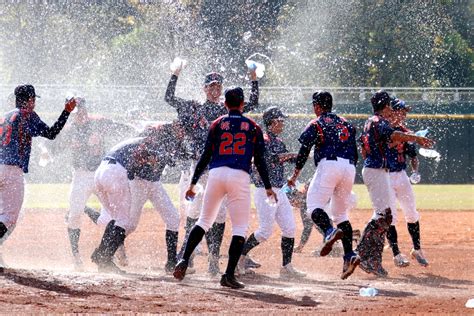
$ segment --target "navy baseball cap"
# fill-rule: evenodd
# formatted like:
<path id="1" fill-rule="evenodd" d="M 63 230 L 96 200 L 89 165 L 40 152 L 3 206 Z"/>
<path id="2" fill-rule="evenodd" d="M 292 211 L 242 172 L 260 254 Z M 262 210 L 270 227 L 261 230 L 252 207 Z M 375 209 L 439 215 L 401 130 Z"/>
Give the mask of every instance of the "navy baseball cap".
<path id="1" fill-rule="evenodd" d="M 24 85 L 20 85 L 15 88 L 14 92 L 16 99 L 16 100 L 23 101 L 28 101 L 30 98 L 35 97 L 41 97 L 38 95 L 36 95 L 33 85 L 29 84 L 22 84 Z"/>
<path id="2" fill-rule="evenodd" d="M 407 112 L 411 110 L 411 107 L 407 105 L 405 101 L 397 98 L 392 98 L 391 102 L 391 106 L 394 111 L 397 111 L 406 110 Z"/>
<path id="3" fill-rule="evenodd" d="M 230 106 L 235 107 L 239 105 L 243 100 L 244 102 L 244 93 L 242 88 L 240 87 L 232 87 L 226 89 L 224 94 L 225 96 L 225 102 L 229 104 Z"/>
<path id="4" fill-rule="evenodd" d="M 383 90 L 378 90 L 380 91 L 375 92 L 371 98 L 371 103 L 373 107 L 373 110 L 376 111 L 382 110 L 385 106 L 387 104 L 391 105 L 391 98 L 387 92 Z"/>
<path id="5" fill-rule="evenodd" d="M 216 72 L 210 72 L 212 73 L 208 73 L 205 77 L 204 85 L 206 86 L 216 82 L 220 84 L 222 84 L 224 79 L 222 75 Z"/>
<path id="6" fill-rule="evenodd" d="M 272 120 L 277 119 L 284 118 L 288 118 L 288 115 L 284 114 L 278 107 L 274 106 L 267 108 L 263 113 L 263 119 L 264 123 L 266 126 L 270 125 Z"/>

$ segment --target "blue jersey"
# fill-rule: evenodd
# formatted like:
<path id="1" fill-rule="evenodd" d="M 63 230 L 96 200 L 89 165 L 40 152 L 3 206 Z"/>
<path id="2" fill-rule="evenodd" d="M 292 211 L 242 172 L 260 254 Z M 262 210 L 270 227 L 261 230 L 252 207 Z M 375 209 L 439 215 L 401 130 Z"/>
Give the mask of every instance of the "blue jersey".
<path id="1" fill-rule="evenodd" d="M 197 165 L 192 181 L 195 185 L 208 164 L 210 169 L 226 166 L 230 168 L 243 170 L 250 174 L 251 170 L 252 158 L 254 158 L 254 162 L 267 189 L 271 187 L 264 157 L 264 149 L 265 147 L 262 130 L 254 121 L 244 116 L 238 110 L 231 110 L 228 114 L 220 117 L 211 124 L 206 141 L 204 151 Z"/>
<path id="2" fill-rule="evenodd" d="M 40 119 L 36 112 L 28 112 L 18 109 L 9 112 L 2 118 L 0 118 L 0 164 L 7 165 L 15 165 L 20 167 L 24 173 L 28 173 L 28 169 L 32 142 L 33 137 L 41 136 L 50 139 L 54 139 L 59 133 L 64 126 L 69 116 L 69 112 L 63 111 L 57 121 L 50 127 Z"/>
<path id="3" fill-rule="evenodd" d="M 415 144 L 410 142 L 402 142 L 400 143 L 389 143 L 389 149 L 387 153 L 387 157 L 389 169 L 390 172 L 398 172 L 406 169 L 407 167 L 406 156 L 413 158 L 417 156 Z M 401 127 L 397 127 L 393 129 L 405 132 L 409 130 Z"/>
<path id="4" fill-rule="evenodd" d="M 387 159 L 388 151 L 388 144 L 394 131 L 390 124 L 386 119 L 376 113 L 366 121 L 363 132 L 358 141 L 362 144 L 362 150 L 364 158 L 364 167 L 379 169 L 380 168 L 388 168 L 388 163 Z"/>
<path id="5" fill-rule="evenodd" d="M 270 180 L 272 187 L 280 188 L 284 186 L 287 181 L 284 173 L 285 169 L 284 167 L 284 163 L 280 161 L 280 154 L 288 153 L 286 146 L 282 140 L 276 135 L 270 132 L 264 134 L 265 150 L 265 159 L 268 169 Z M 252 172 L 252 179 L 256 187 L 263 187 L 264 185 L 260 177 L 254 172 Z"/>
<path id="6" fill-rule="evenodd" d="M 321 159 L 325 158 L 329 160 L 337 160 L 338 157 L 350 160 L 355 165 L 357 161 L 356 131 L 355 127 L 344 119 L 331 112 L 322 113 L 317 119 L 312 120 L 305 129 L 299 138 L 299 142 L 302 144 L 302 148 L 309 150 L 314 145 L 314 155 L 315 165 L 317 165 Z M 306 159 L 302 160 L 298 158 L 296 168 L 301 170 Z"/>

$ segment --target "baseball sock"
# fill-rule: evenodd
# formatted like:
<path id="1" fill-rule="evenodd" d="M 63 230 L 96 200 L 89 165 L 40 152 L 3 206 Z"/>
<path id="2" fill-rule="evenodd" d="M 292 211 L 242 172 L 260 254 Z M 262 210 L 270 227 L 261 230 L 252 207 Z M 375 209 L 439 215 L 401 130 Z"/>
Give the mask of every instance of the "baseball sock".
<path id="1" fill-rule="evenodd" d="M 78 242 L 79 242 L 80 234 L 80 229 L 74 229 L 68 228 L 68 234 L 70 242 L 73 255 L 75 255 L 79 253 Z"/>
<path id="2" fill-rule="evenodd" d="M 189 217 L 186 218 L 185 230 L 185 234 L 182 246 L 178 255 L 178 258 L 182 258 L 186 245 L 187 241 L 189 237 L 189 234 L 191 230 L 197 221 L 197 219 Z"/>
<path id="3" fill-rule="evenodd" d="M 329 217 L 326 212 L 323 209 L 317 208 L 311 213 L 311 218 L 316 225 L 323 231 L 325 235 L 332 226 Z"/>
<path id="4" fill-rule="evenodd" d="M 345 221 L 343 222 L 338 224 L 337 227 L 343 231 L 343 235 L 341 239 L 344 251 L 344 254 L 347 255 L 351 254 L 353 250 L 352 244 L 353 236 L 353 230 L 350 222 L 349 221 Z"/>
<path id="5" fill-rule="evenodd" d="M 229 247 L 229 253 L 228 251 L 229 256 L 228 263 L 225 273 L 228 276 L 234 276 L 236 266 L 237 266 L 238 262 L 243 250 L 245 241 L 245 238 L 241 236 L 233 236 L 232 239 L 231 243 Z"/>
<path id="6" fill-rule="evenodd" d="M 247 240 L 244 245 L 243 252 L 242 250 L 242 255 L 246 256 L 249 252 L 252 249 L 258 245 L 259 245 L 259 243 L 254 234 L 255 233 L 252 233 Z"/>
<path id="7" fill-rule="evenodd" d="M 87 206 L 85 206 L 84 211 L 85 214 L 96 224 L 97 224 L 98 219 L 100 216 L 100 212 L 98 212 L 94 209 Z"/>
<path id="8" fill-rule="evenodd" d="M 312 220 L 306 215 L 306 208 L 301 207 L 303 208 L 300 209 L 303 226 L 303 230 L 301 235 L 300 244 L 301 245 L 305 245 L 309 239 L 314 224 Z"/>
<path id="9" fill-rule="evenodd" d="M 182 259 L 188 262 L 191 256 L 191 255 L 204 236 L 205 232 L 205 230 L 201 227 L 197 225 L 195 225 L 191 230 L 188 238 Z"/>
<path id="10" fill-rule="evenodd" d="M 168 262 L 172 263 L 176 263 L 177 253 L 178 232 L 179 231 L 176 231 L 166 230 L 165 236 L 166 240 L 167 254 L 168 259 L 167 257 Z"/>
<path id="11" fill-rule="evenodd" d="M 420 225 L 418 220 L 417 222 L 413 223 L 407 223 L 408 229 L 409 232 L 412 239 L 413 245 L 415 250 L 419 250 L 421 249 L 420 236 Z"/>
<path id="12" fill-rule="evenodd" d="M 291 263 L 294 246 L 294 238 L 282 237 L 281 241 L 282 257 L 283 261 L 282 262 L 282 266 L 286 266 L 287 264 Z"/>
<path id="13" fill-rule="evenodd" d="M 400 252 L 398 245 L 398 237 L 397 233 L 396 228 L 394 225 L 390 225 L 390 226 L 387 232 L 387 239 L 389 242 L 392 249 L 393 255 L 394 256 L 396 256 L 401 253 Z"/>
<path id="14" fill-rule="evenodd" d="M 117 249 L 124 241 L 126 236 L 124 228 L 115 225 L 115 220 L 111 220 L 107 225 L 102 238 L 101 243 L 92 256 L 93 262 L 100 262 L 105 263 L 111 260 Z"/>
<path id="15" fill-rule="evenodd" d="M 0 238 L 3 238 L 5 234 L 6 234 L 8 230 L 4 223 L 2 222 L 0 222 Z"/>
<path id="16" fill-rule="evenodd" d="M 214 223 L 213 225 L 206 234 L 206 241 L 208 245 L 209 251 L 212 256 L 219 258 L 220 252 L 220 248 L 222 243 L 224 231 L 225 229 L 225 223 Z"/>

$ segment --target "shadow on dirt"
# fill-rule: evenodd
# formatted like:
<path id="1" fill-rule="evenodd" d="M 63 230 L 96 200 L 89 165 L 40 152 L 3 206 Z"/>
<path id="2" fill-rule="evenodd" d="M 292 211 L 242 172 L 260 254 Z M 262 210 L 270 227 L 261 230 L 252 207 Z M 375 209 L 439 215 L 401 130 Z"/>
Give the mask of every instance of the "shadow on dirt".
<path id="1" fill-rule="evenodd" d="M 463 285 L 471 286 L 474 285 L 474 282 L 469 280 L 452 279 L 430 273 L 424 273 L 421 275 L 405 275 L 399 278 L 391 278 L 394 280 L 406 283 L 418 284 L 431 287 L 447 289 L 463 289 Z"/>
<path id="2" fill-rule="evenodd" d="M 17 284 L 42 290 L 50 291 L 75 297 L 103 296 L 118 298 L 125 300 L 131 300 L 127 297 L 119 297 L 115 295 L 108 294 L 101 292 L 90 291 L 82 290 L 76 290 L 58 283 L 58 280 L 53 279 L 50 281 L 42 280 L 38 278 L 32 276 L 27 272 L 11 270 L 12 269 L 4 269 L 3 273 L 0 274 L 0 276 Z"/>

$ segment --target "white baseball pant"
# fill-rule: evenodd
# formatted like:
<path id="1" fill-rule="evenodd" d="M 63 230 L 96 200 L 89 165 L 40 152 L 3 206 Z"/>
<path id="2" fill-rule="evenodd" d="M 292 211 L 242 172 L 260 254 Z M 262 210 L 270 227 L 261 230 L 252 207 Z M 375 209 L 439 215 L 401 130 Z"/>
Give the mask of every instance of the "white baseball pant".
<path id="1" fill-rule="evenodd" d="M 97 195 L 95 188 L 95 183 L 94 179 L 95 175 L 95 172 L 84 170 L 74 170 L 70 193 L 69 198 L 69 211 L 67 219 L 68 228 L 73 229 L 80 229 L 82 215 L 88 199 L 93 193 Z"/>
<path id="2" fill-rule="evenodd" d="M 349 220 L 348 213 L 353 203 L 353 198 L 351 192 L 355 177 L 355 166 L 347 159 L 337 157 L 337 160 L 327 160 L 324 158 L 319 162 L 314 175 L 310 183 L 307 193 L 307 213 L 310 218 L 312 213 L 317 208 L 325 210 L 332 219 L 335 225 Z M 325 208 L 331 198 L 331 206 L 326 210 Z"/>
<path id="3" fill-rule="evenodd" d="M 282 192 L 280 188 L 272 188 L 277 194 L 278 201 L 276 206 L 272 206 L 265 202 L 267 198 L 266 191 L 264 188 L 255 188 L 254 200 L 259 221 L 259 226 L 257 230 L 254 234 L 257 241 L 262 242 L 268 240 L 272 233 L 275 221 L 281 229 L 282 237 L 293 238 L 295 237 L 296 225 L 293 213 L 293 209 L 287 197 L 286 193 Z"/>
<path id="4" fill-rule="evenodd" d="M 132 199 L 131 192 L 127 175 L 127 171 L 123 166 L 118 163 L 112 164 L 107 161 L 102 161 L 95 173 L 95 184 L 98 197 L 102 205 L 106 210 L 111 220 L 115 220 L 115 225 L 125 229 L 127 233 L 132 227 L 130 219 L 130 212 Z"/>
<path id="5" fill-rule="evenodd" d="M 202 193 L 197 195 L 192 203 L 185 203 L 186 211 L 188 217 L 196 219 L 200 216 L 201 211 L 203 204 L 204 195 Z M 191 181 L 191 176 L 194 172 L 192 170 L 188 179 L 186 176 L 182 176 L 180 180 L 179 186 L 184 190 L 179 194 L 184 197 L 186 191 Z M 221 205 L 215 221 L 217 223 L 225 223 L 226 219 L 226 202 L 224 201 Z M 208 170 L 202 174 L 198 183 L 202 185 L 203 188 L 205 188 L 208 180 L 209 175 Z M 191 164 L 191 170 L 195 169 L 197 161 L 193 161 Z M 181 184 L 181 180 L 186 181 L 184 186 Z"/>
<path id="6" fill-rule="evenodd" d="M 150 200 L 154 208 L 160 215 L 166 226 L 166 230 L 178 231 L 179 227 L 180 217 L 178 212 L 168 195 L 161 182 L 157 181 L 155 182 L 139 179 L 130 180 L 130 187 L 132 199 L 130 214 L 130 228 L 127 234 L 129 234 L 135 230 L 138 225 L 145 201 Z"/>
<path id="7" fill-rule="evenodd" d="M 24 198 L 24 193 L 25 189 L 23 172 L 20 167 L 11 165 L 0 165 L 0 221 L 10 230 L 17 223 Z"/>
<path id="8" fill-rule="evenodd" d="M 366 168 L 364 167 L 362 170 L 362 174 L 364 183 L 367 187 L 374 211 L 372 219 L 376 220 L 380 217 L 377 213 L 377 211 L 382 211 L 393 206 L 393 202 L 395 198 L 394 192 L 391 186 L 389 173 L 386 169 Z M 394 212 L 392 209 L 392 214 Z"/>
<path id="9" fill-rule="evenodd" d="M 397 209 L 396 203 L 397 199 L 403 212 L 407 223 L 416 223 L 420 219 L 420 215 L 416 208 L 415 196 L 408 176 L 405 170 L 397 172 L 390 172 L 389 175 L 390 179 L 390 183 L 395 195 L 395 199 L 392 200 L 393 203 L 391 207 L 393 219 L 392 221 L 392 225 L 396 225 L 398 220 Z"/>
<path id="10" fill-rule="evenodd" d="M 224 198 L 227 194 L 227 206 L 232 225 L 232 235 L 245 237 L 248 228 L 250 212 L 250 177 L 248 173 L 242 170 L 225 167 L 210 169 L 206 187 L 203 198 L 203 206 L 198 220 L 196 224 L 203 228 L 207 232 L 215 221 Z"/>

